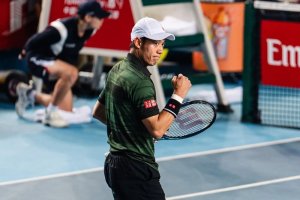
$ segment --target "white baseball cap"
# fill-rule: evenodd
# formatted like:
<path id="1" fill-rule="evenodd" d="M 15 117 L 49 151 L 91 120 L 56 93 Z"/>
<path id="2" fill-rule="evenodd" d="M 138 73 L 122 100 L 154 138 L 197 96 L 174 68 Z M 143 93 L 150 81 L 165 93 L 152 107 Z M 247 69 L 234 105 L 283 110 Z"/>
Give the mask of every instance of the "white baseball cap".
<path id="1" fill-rule="evenodd" d="M 169 33 L 166 32 L 163 28 L 160 22 L 152 18 L 146 17 L 144 17 L 137 22 L 132 29 L 131 36 L 131 41 L 132 41 L 136 38 L 141 38 L 143 37 L 154 40 L 162 40 L 166 39 L 171 40 L 175 40 L 175 36 L 173 34 Z"/>

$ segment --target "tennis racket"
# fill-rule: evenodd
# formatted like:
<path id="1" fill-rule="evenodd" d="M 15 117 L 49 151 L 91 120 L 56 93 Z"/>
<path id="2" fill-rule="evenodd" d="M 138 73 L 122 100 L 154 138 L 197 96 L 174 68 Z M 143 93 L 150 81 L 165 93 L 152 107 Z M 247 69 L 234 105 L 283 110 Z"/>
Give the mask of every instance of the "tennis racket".
<path id="1" fill-rule="evenodd" d="M 183 104 L 182 105 L 178 114 L 176 118 L 165 135 L 160 139 L 167 140 L 172 140 L 188 138 L 197 135 L 201 133 L 210 127 L 214 122 L 216 118 L 216 110 L 214 106 L 210 103 L 205 101 L 199 100 L 193 100 L 195 101 L 190 101 Z"/>

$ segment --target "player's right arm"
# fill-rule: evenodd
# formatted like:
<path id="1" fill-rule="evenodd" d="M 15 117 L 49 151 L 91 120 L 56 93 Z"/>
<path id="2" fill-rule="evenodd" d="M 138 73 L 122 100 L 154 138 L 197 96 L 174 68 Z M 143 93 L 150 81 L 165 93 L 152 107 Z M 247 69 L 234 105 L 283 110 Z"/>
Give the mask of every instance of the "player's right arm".
<path id="1" fill-rule="evenodd" d="M 164 135 L 171 125 L 174 119 L 174 115 L 170 113 L 172 112 L 166 111 L 169 109 L 164 109 L 157 115 L 156 115 L 143 119 L 142 121 L 144 125 L 152 136 L 156 139 L 160 138 Z M 174 88 L 174 94 L 175 94 L 181 98 L 184 99 L 192 85 L 189 79 L 181 74 L 177 75 L 179 76 L 174 76 L 172 80 L 173 90 Z"/>

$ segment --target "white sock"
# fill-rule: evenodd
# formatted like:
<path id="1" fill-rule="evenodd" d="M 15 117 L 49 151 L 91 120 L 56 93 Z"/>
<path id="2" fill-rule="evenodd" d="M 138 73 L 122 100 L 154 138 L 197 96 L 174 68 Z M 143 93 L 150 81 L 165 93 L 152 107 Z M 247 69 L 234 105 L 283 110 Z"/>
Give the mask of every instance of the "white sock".
<path id="1" fill-rule="evenodd" d="M 58 108 L 56 107 L 58 106 L 55 106 L 51 103 L 47 106 L 46 111 L 49 112 L 53 111 Z"/>
<path id="2" fill-rule="evenodd" d="M 32 90 L 29 94 L 29 99 L 33 102 L 35 102 L 35 97 L 37 93 L 37 91 L 36 90 Z"/>

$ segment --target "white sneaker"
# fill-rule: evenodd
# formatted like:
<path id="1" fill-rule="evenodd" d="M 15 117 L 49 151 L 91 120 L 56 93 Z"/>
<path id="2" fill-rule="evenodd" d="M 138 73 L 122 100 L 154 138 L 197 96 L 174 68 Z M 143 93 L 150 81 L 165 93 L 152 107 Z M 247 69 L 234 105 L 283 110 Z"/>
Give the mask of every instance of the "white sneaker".
<path id="1" fill-rule="evenodd" d="M 18 116 L 23 117 L 24 113 L 26 109 L 29 105 L 34 106 L 34 98 L 30 98 L 30 93 L 31 93 L 33 89 L 31 85 L 27 85 L 27 84 L 22 82 L 17 85 L 16 90 L 18 98 L 18 99 L 15 105 L 16 113 L 17 111 Z"/>
<path id="2" fill-rule="evenodd" d="M 62 118 L 57 110 L 53 110 L 55 111 L 46 111 L 46 114 L 44 119 L 43 122 L 45 125 L 57 128 L 61 128 L 68 127 L 69 125 L 67 121 Z"/>

